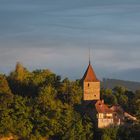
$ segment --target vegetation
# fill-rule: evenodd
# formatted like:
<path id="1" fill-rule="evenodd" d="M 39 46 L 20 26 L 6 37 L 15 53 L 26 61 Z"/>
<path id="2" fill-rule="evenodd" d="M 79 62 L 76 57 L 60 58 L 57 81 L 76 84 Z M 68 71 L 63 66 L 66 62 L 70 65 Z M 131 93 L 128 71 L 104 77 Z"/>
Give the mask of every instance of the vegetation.
<path id="1" fill-rule="evenodd" d="M 80 80 L 71 81 L 67 78 L 61 80 L 61 77 L 55 74 L 48 70 L 38 70 L 30 72 L 19 63 L 17 63 L 15 70 L 7 76 L 1 74 L 0 77 L 0 137 L 7 136 L 15 136 L 14 140 L 15 139 L 36 140 L 46 139 L 59 140 L 92 140 L 96 139 L 109 140 L 136 140 L 139 138 L 140 128 L 140 123 L 134 124 L 128 127 L 112 128 L 98 130 L 93 122 L 92 118 L 88 117 L 82 110 L 82 89 Z M 105 102 L 110 105 L 116 104 L 120 104 L 126 111 L 137 116 L 137 118 L 140 118 L 140 91 L 136 91 L 135 93 L 129 91 L 123 87 L 115 87 L 113 90 L 109 89 L 101 89 L 101 98 L 104 98 Z"/>

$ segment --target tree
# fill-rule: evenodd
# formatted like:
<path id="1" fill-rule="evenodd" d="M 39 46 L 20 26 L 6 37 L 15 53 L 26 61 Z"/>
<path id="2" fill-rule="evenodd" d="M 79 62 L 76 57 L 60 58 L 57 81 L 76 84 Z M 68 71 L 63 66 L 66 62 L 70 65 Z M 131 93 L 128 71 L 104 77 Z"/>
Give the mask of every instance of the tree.
<path id="1" fill-rule="evenodd" d="M 83 118 L 77 114 L 75 111 L 74 116 L 74 118 L 71 124 L 71 127 L 69 128 L 68 129 L 62 137 L 63 140 L 68 140 L 66 139 L 75 140 L 92 140 L 93 138 L 93 127 L 90 119 L 86 116 L 83 117 Z"/>
<path id="2" fill-rule="evenodd" d="M 110 104 L 108 105 L 112 105 L 117 104 L 117 99 L 115 95 L 113 94 L 111 89 L 107 89 L 103 90 L 102 88 L 101 93 L 101 98 L 104 99 L 105 103 Z"/>
<path id="3" fill-rule="evenodd" d="M 113 127 L 111 128 L 106 128 L 102 130 L 102 135 L 101 140 L 118 140 L 117 135 L 118 131 L 118 127 Z"/>
<path id="4" fill-rule="evenodd" d="M 82 88 L 80 87 L 80 83 L 79 81 L 71 82 L 67 79 L 64 79 L 61 84 L 60 88 L 59 89 L 58 96 L 62 101 L 63 102 L 67 103 L 73 106 L 74 105 L 79 104 L 81 103 L 82 95 Z"/>
<path id="5" fill-rule="evenodd" d="M 121 140 L 136 140 L 132 135 L 132 128 L 128 127 L 125 127 L 123 126 L 118 129 L 118 133 L 117 136 L 118 134 L 118 139 Z"/>
<path id="6" fill-rule="evenodd" d="M 13 111 L 10 116 L 13 122 L 13 130 L 11 131 L 12 133 L 18 135 L 16 136 L 20 136 L 18 137 L 24 139 L 26 138 L 27 139 L 30 135 L 30 134 L 32 131 L 33 125 L 30 120 L 31 116 L 31 108 L 32 108 L 30 104 L 30 99 L 26 98 L 25 98 L 21 96 L 16 95 L 15 97 L 14 95 L 13 103 L 11 105 L 11 109 L 12 107 Z"/>
<path id="7" fill-rule="evenodd" d="M 10 73 L 10 78 L 15 79 L 13 80 L 21 81 L 21 82 L 27 77 L 29 72 L 28 72 L 26 68 L 24 68 L 24 66 L 19 62 L 18 61 L 15 67 L 15 70 L 14 71 Z"/>
<path id="8" fill-rule="evenodd" d="M 118 86 L 113 89 L 113 93 L 116 97 L 119 105 L 120 105 L 125 109 L 129 108 L 128 107 L 128 98 L 126 92 L 127 94 L 127 89 L 124 87 Z"/>
<path id="9" fill-rule="evenodd" d="M 82 88 L 80 84 L 79 80 L 71 81 L 67 78 L 63 80 L 58 76 L 47 69 L 43 70 L 37 70 L 30 72 L 19 63 L 17 63 L 15 70 L 8 76 L 0 74 L 0 136 L 11 135 L 16 135 L 18 139 L 35 140 L 43 139 L 62 140 L 92 140 L 97 138 L 104 140 L 133 140 L 139 138 L 140 128 L 140 124 L 138 121 L 131 126 L 127 127 L 122 127 L 118 128 L 116 127 L 108 128 L 101 130 L 96 128 L 92 120 L 94 116 L 90 118 L 87 116 L 83 110 L 81 102 L 82 98 Z M 140 116 L 140 90 L 135 93 L 128 91 L 123 87 L 116 87 L 113 90 L 109 89 L 101 89 L 101 98 L 105 100 L 105 104 L 106 103 L 110 105 L 119 104 L 123 106 L 128 112 L 132 112 L 136 115 L 139 120 Z M 90 104 L 93 108 L 93 103 Z M 125 105 L 128 104 L 128 106 Z"/>
<path id="10" fill-rule="evenodd" d="M 140 91 L 137 90 L 135 93 L 135 97 L 132 99 L 131 104 L 131 108 L 133 112 L 137 117 L 140 122 Z"/>
<path id="11" fill-rule="evenodd" d="M 8 135 L 11 131 L 13 127 L 12 126 L 12 120 L 10 116 L 11 113 L 13 109 L 11 108 L 10 107 L 10 106 L 13 101 L 13 94 L 12 94 L 7 81 L 6 78 L 6 76 L 1 74 L 0 75 L 0 134 L 3 135 Z"/>
<path id="12" fill-rule="evenodd" d="M 11 94 L 11 91 L 9 87 L 8 83 L 6 79 L 6 76 L 1 74 L 0 75 L 0 94 Z"/>
<path id="13" fill-rule="evenodd" d="M 33 112 L 33 116 L 32 123 L 34 124 L 34 128 L 33 128 L 35 135 L 39 133 L 42 137 L 51 137 L 59 133 L 60 133 L 61 129 L 60 128 L 59 120 L 61 112 L 61 103 L 60 101 L 56 99 L 56 91 L 53 87 L 49 86 L 45 86 L 47 87 L 42 87 L 39 92 L 39 95 L 36 99 L 34 108 Z"/>
<path id="14" fill-rule="evenodd" d="M 48 83 L 45 81 L 49 81 L 51 84 L 51 79 L 50 81 L 51 77 L 50 79 L 51 75 L 52 77 L 56 75 L 54 74 L 49 70 L 47 69 L 43 70 L 36 70 L 32 72 L 32 77 L 30 79 L 30 83 L 36 86 L 43 86 L 41 85 Z"/>
<path id="15" fill-rule="evenodd" d="M 24 96 L 27 96 L 28 94 L 31 95 L 31 90 L 29 80 L 30 82 L 30 77 L 33 75 L 25 68 L 24 67 L 24 66 L 18 62 L 16 65 L 15 70 L 11 72 L 9 76 L 7 78 L 10 88 L 12 92 L 12 93 Z M 33 92 L 33 89 L 32 90 Z"/>

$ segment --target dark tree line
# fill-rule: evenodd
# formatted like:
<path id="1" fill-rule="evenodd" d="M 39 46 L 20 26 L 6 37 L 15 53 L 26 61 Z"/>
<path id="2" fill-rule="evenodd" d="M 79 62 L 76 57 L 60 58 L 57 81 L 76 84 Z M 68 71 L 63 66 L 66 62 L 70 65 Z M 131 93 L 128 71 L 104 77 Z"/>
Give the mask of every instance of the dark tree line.
<path id="1" fill-rule="evenodd" d="M 83 114 L 81 109 L 82 103 L 82 88 L 80 80 L 71 81 L 67 78 L 62 80 L 61 77 L 53 73 L 49 70 L 37 70 L 30 72 L 19 63 L 17 63 L 15 70 L 7 76 L 0 73 L 0 137 L 10 136 L 14 136 L 14 139 L 32 140 L 49 139 L 56 140 L 94 140 L 98 139 L 96 133 L 100 133 L 100 139 L 105 140 L 135 140 L 139 135 L 140 131 L 140 127 L 139 122 L 136 124 L 134 124 L 128 128 L 121 127 L 117 128 L 113 128 L 101 130 L 97 130 L 97 129 L 91 119 L 85 114 Z M 101 89 L 101 96 L 107 104 L 111 105 L 116 104 L 120 104 L 127 111 L 131 114 L 133 114 L 140 118 L 140 91 L 137 91 L 134 93 L 122 87 L 115 87 L 113 90 L 109 89 Z"/>

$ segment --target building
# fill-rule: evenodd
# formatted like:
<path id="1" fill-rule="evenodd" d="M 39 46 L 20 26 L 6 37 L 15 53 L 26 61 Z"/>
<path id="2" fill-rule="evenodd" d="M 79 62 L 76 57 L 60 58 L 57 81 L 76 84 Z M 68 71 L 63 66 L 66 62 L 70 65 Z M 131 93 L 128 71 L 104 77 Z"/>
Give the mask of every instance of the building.
<path id="1" fill-rule="evenodd" d="M 90 116 L 92 116 L 96 117 L 97 126 L 98 128 L 102 128 L 107 127 L 113 125 L 114 120 L 113 119 L 113 112 L 112 110 L 108 108 L 108 106 L 104 104 L 103 99 L 101 102 L 100 97 L 100 82 L 97 78 L 95 73 L 89 61 L 89 64 L 85 73 L 83 77 L 83 99 L 86 110 Z M 88 106 L 92 104 L 95 107 L 91 108 Z"/>
<path id="2" fill-rule="evenodd" d="M 100 82 L 97 78 L 93 69 L 90 63 L 90 62 L 89 60 L 89 64 L 87 69 L 83 77 L 83 88 L 84 92 L 83 95 L 83 100 L 85 101 L 100 100 Z"/>
<path id="3" fill-rule="evenodd" d="M 125 120 L 127 119 L 134 121 L 136 121 L 136 118 L 132 116 L 126 112 L 124 112 L 122 108 L 118 105 L 115 105 L 111 107 L 108 107 L 108 105 L 104 103 L 104 100 L 101 100 L 100 97 L 100 82 L 97 78 L 95 73 L 89 61 L 89 64 L 85 73 L 83 77 L 83 99 L 85 112 L 89 114 L 96 122 L 98 128 L 104 128 L 108 127 L 121 125 L 124 124 Z M 92 106 L 94 107 L 91 107 Z"/>
<path id="4" fill-rule="evenodd" d="M 115 116 L 115 112 L 109 108 L 106 104 L 105 105 L 103 100 L 98 100 L 95 105 L 95 107 L 97 112 L 97 116 L 98 124 L 97 122 L 98 128 L 102 128 L 109 127 L 115 125 L 120 125 L 120 119 L 116 114 Z"/>

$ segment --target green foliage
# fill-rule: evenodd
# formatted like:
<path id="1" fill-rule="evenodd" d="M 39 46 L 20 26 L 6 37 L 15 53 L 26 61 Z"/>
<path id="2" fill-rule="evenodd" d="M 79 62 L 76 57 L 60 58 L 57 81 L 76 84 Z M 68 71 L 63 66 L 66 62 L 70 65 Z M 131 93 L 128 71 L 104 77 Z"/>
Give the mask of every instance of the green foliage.
<path id="1" fill-rule="evenodd" d="M 70 140 L 92 140 L 93 138 L 93 124 L 92 124 L 90 119 L 86 116 L 83 117 L 83 118 L 80 116 L 75 112 L 73 121 L 72 122 L 70 127 L 63 136 L 62 139 L 65 140 L 69 139 Z"/>
<path id="2" fill-rule="evenodd" d="M 62 82 L 58 91 L 59 91 L 58 93 L 58 97 L 60 98 L 62 102 L 68 103 L 73 106 L 73 105 L 78 104 L 82 103 L 81 102 L 82 96 L 82 88 L 80 87 L 80 83 L 79 81 L 71 82 L 67 79 L 64 79 Z"/>
<path id="3" fill-rule="evenodd" d="M 122 126 L 119 128 L 117 136 L 119 140 L 139 140 L 140 136 L 140 124 L 134 124 L 136 125 L 126 126 Z"/>
<path id="4" fill-rule="evenodd" d="M 7 107 L 9 106 L 5 106 L 1 104 L 3 103 L 0 103 L 0 134 L 3 135 L 8 135 L 10 132 L 11 134 L 11 132 L 13 129 L 13 121 L 10 115 L 13 110 L 9 108 Z M 8 104 L 9 105 L 11 101 L 7 101 L 6 99 L 6 102 L 4 101 L 3 100 L 4 104 Z"/>
<path id="5" fill-rule="evenodd" d="M 5 133 L 12 133 L 17 135 L 22 138 L 27 138 L 30 133 L 31 133 L 32 129 L 32 124 L 31 124 L 29 119 L 30 117 L 30 108 L 31 107 L 27 106 L 27 99 L 20 96 L 15 96 L 11 99 L 3 101 L 6 102 L 8 102 L 8 105 L 6 106 L 1 105 L 0 110 L 0 119 L 1 117 L 0 124 L 0 133 L 5 135 Z"/>
<path id="6" fill-rule="evenodd" d="M 30 79 L 30 83 L 32 83 L 34 85 L 39 86 L 43 84 L 43 83 L 47 81 L 51 83 L 53 81 L 53 77 L 55 76 L 51 71 L 47 70 L 37 70 L 32 72 L 32 77 Z"/>
<path id="7" fill-rule="evenodd" d="M 118 130 L 118 128 L 116 127 L 112 128 L 106 128 L 101 131 L 103 131 L 102 134 L 103 132 L 101 139 L 102 140 L 118 140 L 117 136 Z"/>
<path id="8" fill-rule="evenodd" d="M 21 81 L 21 82 L 28 77 L 29 73 L 26 68 L 24 68 L 22 64 L 18 62 L 17 63 L 14 71 L 10 73 L 10 75 L 11 79 L 18 80 L 16 81 Z"/>
<path id="9" fill-rule="evenodd" d="M 13 130 L 15 134 L 22 138 L 27 138 L 31 132 L 33 127 L 32 123 L 30 121 L 31 106 L 29 104 L 29 99 L 25 98 L 21 97 L 23 96 L 16 96 L 18 95 L 14 96 L 13 103 L 12 102 L 11 107 L 13 110 L 12 114 L 11 112 L 11 117 L 13 121 Z"/>
<path id="10" fill-rule="evenodd" d="M 132 98 L 130 104 L 131 102 L 131 107 L 130 105 L 132 112 L 133 113 L 134 113 L 140 121 L 140 91 L 136 91 L 135 96 Z"/>
<path id="11" fill-rule="evenodd" d="M 102 136 L 102 140 L 111 140 L 110 136 L 109 136 L 106 134 L 105 134 Z"/>
<path id="12" fill-rule="evenodd" d="M 116 96 L 113 94 L 111 89 L 104 89 L 106 90 L 102 89 L 101 92 L 101 98 L 104 99 L 105 103 L 110 104 L 108 105 L 113 105 L 117 104 L 118 101 L 117 100 Z"/>
<path id="13" fill-rule="evenodd" d="M 48 70 L 38 70 L 30 72 L 19 63 L 17 63 L 15 70 L 8 76 L 0 75 L 0 136 L 5 136 L 12 135 L 17 136 L 17 139 L 36 140 L 48 139 L 67 140 L 92 140 L 96 137 L 97 133 L 95 125 L 89 116 L 86 115 L 82 109 L 82 103 L 81 105 L 82 95 L 82 88 L 79 80 L 75 81 L 71 81 L 67 78 L 61 81 L 61 77 L 55 74 Z M 116 104 L 121 104 L 127 111 L 135 114 L 140 119 L 140 92 L 133 93 L 128 91 L 122 87 L 115 87 L 113 90 L 109 89 L 104 90 L 103 88 L 101 91 L 101 98 L 105 100 L 105 103 L 109 104 L 110 106 Z M 125 132 L 125 128 L 114 128 L 106 129 L 102 130 L 102 140 L 123 140 L 136 139 L 135 136 L 139 136 L 140 128 L 139 121 L 138 124 L 132 127 Z"/>
<path id="14" fill-rule="evenodd" d="M 5 76 L 1 74 L 0 75 L 0 94 L 11 94 L 11 90 L 10 90 L 7 80 L 6 81 L 6 76 Z"/>
<path id="15" fill-rule="evenodd" d="M 116 97 L 117 97 L 118 103 L 120 105 L 124 108 L 127 108 L 128 100 L 127 93 L 126 95 L 127 91 L 126 88 L 119 86 L 117 88 L 116 86 L 113 90 Z"/>

